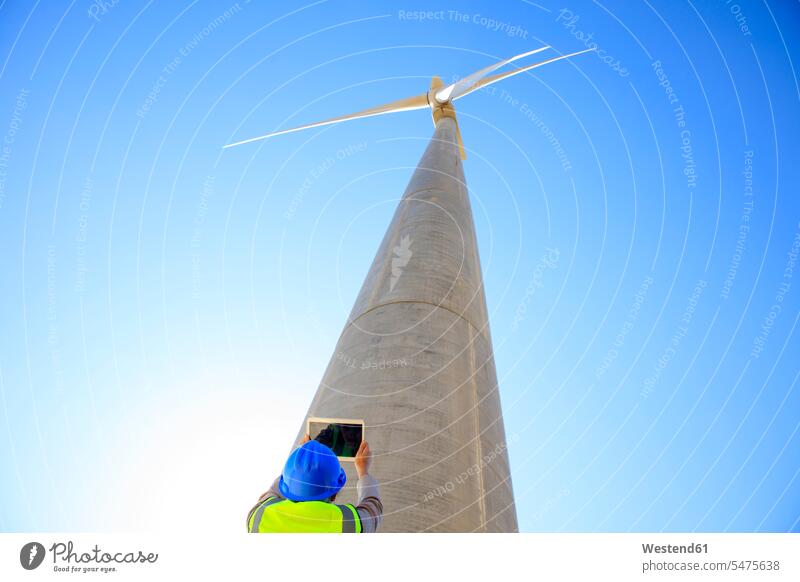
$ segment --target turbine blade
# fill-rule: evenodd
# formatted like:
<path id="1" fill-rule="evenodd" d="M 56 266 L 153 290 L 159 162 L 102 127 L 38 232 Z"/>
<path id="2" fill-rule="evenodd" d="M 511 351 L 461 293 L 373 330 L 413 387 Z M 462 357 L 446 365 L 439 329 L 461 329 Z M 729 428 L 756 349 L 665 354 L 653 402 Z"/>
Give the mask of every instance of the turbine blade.
<path id="1" fill-rule="evenodd" d="M 504 79 L 547 64 L 560 60 L 565 59 L 594 50 L 596 49 L 591 48 L 565 55 L 559 56 L 524 67 L 492 76 L 483 78 L 453 99 L 460 98 L 486 86 L 490 85 Z"/>
<path id="2" fill-rule="evenodd" d="M 456 134 L 457 142 L 461 159 L 462 160 L 467 160 L 467 155 L 464 147 L 460 129 L 456 120 Z"/>
<path id="3" fill-rule="evenodd" d="M 389 113 L 427 108 L 429 107 L 427 93 L 411 97 L 402 99 L 354 113 L 336 117 L 326 120 L 274 132 L 225 145 L 223 149 L 261 140 L 271 137 L 298 131 L 337 123 L 350 120 L 374 116 Z"/>
<path id="4" fill-rule="evenodd" d="M 548 45 L 543 47 L 526 52 L 498 62 L 469 75 L 458 81 L 439 90 L 435 96 L 437 101 L 443 103 L 459 97 L 475 83 L 493 71 L 519 59 L 541 52 L 550 48 Z"/>

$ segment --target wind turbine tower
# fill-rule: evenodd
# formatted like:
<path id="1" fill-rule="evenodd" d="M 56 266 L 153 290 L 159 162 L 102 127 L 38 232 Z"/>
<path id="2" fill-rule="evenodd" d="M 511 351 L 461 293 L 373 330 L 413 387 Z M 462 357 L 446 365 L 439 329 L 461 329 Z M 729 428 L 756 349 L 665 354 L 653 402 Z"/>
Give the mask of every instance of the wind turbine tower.
<path id="1" fill-rule="evenodd" d="M 381 532 L 516 532 L 517 524 L 505 434 L 474 223 L 462 163 L 465 155 L 453 101 L 497 81 L 585 51 L 557 57 L 495 75 L 489 73 L 514 61 L 550 48 L 546 46 L 499 62 L 446 86 L 435 76 L 427 93 L 345 116 L 261 136 L 224 146 L 230 147 L 294 131 L 385 113 L 430 108 L 436 129 L 402 197 L 361 288 L 309 410 L 308 416 L 365 419 L 366 436 L 374 455 L 372 472 L 380 482 L 385 513 Z M 355 502 L 355 473 L 352 463 L 344 463 L 349 481 L 336 502 Z"/>

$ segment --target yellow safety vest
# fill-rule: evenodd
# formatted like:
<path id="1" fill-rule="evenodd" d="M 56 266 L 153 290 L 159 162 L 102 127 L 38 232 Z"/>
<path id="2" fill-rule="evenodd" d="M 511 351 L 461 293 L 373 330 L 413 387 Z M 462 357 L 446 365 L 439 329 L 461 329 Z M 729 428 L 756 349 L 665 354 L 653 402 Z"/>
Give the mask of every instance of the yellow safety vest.
<path id="1" fill-rule="evenodd" d="M 270 497 L 255 506 L 248 516 L 248 532 L 253 533 L 362 533 L 362 524 L 355 507 L 350 504 L 338 505 L 324 501 L 313 501 L 297 502 L 276 497 Z"/>

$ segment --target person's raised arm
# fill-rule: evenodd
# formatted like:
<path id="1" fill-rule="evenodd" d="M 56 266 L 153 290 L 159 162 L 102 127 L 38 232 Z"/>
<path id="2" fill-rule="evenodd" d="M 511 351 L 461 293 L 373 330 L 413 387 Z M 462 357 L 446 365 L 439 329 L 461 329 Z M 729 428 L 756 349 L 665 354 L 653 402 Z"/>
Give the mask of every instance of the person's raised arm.
<path id="1" fill-rule="evenodd" d="M 379 488 L 377 480 L 369 474 L 372 458 L 368 443 L 364 440 L 359 447 L 354 460 L 355 467 L 359 478 L 357 485 L 358 501 L 357 510 L 362 523 L 362 533 L 375 533 L 381 523 L 383 511 L 383 507 L 380 497 Z"/>

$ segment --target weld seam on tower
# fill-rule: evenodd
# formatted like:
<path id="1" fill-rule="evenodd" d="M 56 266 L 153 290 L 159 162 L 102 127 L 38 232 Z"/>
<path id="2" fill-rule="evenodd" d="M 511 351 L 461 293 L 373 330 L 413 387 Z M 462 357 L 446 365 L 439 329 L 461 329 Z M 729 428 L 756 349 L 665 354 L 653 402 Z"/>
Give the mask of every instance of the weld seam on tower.
<path id="1" fill-rule="evenodd" d="M 438 192 L 445 195 L 451 195 L 455 193 L 451 192 L 448 192 L 439 188 L 433 187 L 435 188 L 424 188 L 414 191 L 410 193 L 406 193 L 401 199 L 401 201 L 413 199 L 418 194 L 429 192 Z M 443 175 L 454 180 L 459 183 L 458 179 L 451 175 L 446 173 L 440 172 Z M 461 195 L 464 194 L 460 192 L 456 195 Z"/>
<path id="2" fill-rule="evenodd" d="M 475 331 L 483 336 L 488 336 L 487 332 L 481 330 L 463 315 L 443 305 L 421 300 L 397 300 L 379 304 L 372 307 L 360 314 L 355 319 L 351 319 L 345 327 L 341 335 L 350 327 L 356 323 L 359 319 L 375 310 L 388 305 L 399 304 L 425 304 L 448 311 L 464 321 Z M 470 344 L 473 343 L 471 339 Z"/>

